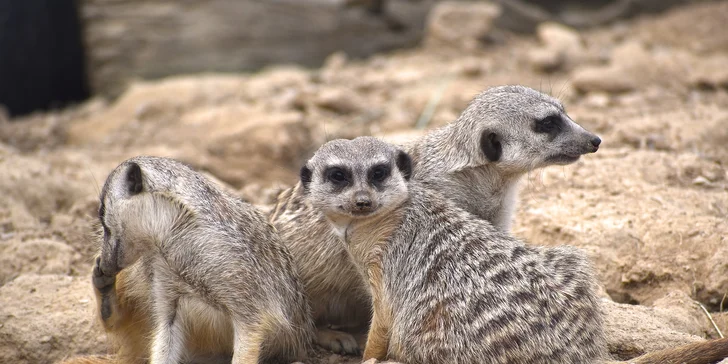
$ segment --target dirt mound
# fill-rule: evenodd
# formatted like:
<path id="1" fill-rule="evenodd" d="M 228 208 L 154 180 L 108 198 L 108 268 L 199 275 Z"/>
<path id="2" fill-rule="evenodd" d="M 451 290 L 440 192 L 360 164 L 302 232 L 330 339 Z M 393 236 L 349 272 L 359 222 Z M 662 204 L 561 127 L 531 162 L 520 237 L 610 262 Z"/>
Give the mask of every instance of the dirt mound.
<path id="1" fill-rule="evenodd" d="M 692 300 L 705 304 L 721 329 L 728 332 L 728 314 L 718 312 L 728 306 L 728 223 L 728 79 L 723 62 L 728 56 L 727 35 L 719 31 L 724 23 L 726 2 L 709 2 L 582 33 L 546 24 L 537 37 L 522 37 L 495 30 L 484 39 L 467 37 L 465 47 L 425 47 L 352 62 L 342 53 L 332 55 L 320 70 L 281 66 L 251 75 L 203 75 L 175 77 L 155 82 L 137 82 L 115 102 L 96 100 L 56 113 L 32 115 L 17 123 L 0 123 L 0 213 L 0 362 L 50 362 L 78 354 L 97 354 L 106 352 L 105 336 L 95 320 L 92 293 L 88 277 L 95 248 L 91 238 L 100 182 L 123 159 L 143 153 L 177 158 L 204 171 L 255 203 L 269 204 L 275 189 L 293 184 L 300 166 L 322 142 L 333 138 L 372 134 L 400 141 L 453 120 L 476 93 L 491 85 L 522 83 L 561 97 L 573 119 L 603 137 L 602 149 L 575 164 L 536 172 L 524 180 L 514 233 L 536 245 L 571 244 L 585 249 L 592 257 L 604 287 L 610 349 L 615 358 L 625 359 L 654 350 L 717 336 L 708 319 Z M 318 351 L 313 363 L 355 363 L 359 360 Z"/>

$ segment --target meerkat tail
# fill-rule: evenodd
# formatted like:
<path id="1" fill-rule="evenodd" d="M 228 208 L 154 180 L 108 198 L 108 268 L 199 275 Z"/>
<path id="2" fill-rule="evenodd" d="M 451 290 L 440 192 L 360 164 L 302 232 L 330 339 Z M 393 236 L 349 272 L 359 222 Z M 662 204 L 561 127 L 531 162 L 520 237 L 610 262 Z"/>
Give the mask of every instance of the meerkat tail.
<path id="1" fill-rule="evenodd" d="M 119 362 L 115 356 L 107 355 L 105 356 L 89 356 L 77 357 L 65 360 L 58 364 L 116 364 Z"/>
<path id="2" fill-rule="evenodd" d="M 689 344 L 669 349 L 654 352 L 646 354 L 628 361 L 627 362 L 631 364 L 706 364 L 713 363 L 728 357 L 728 338 L 712 340 L 702 342 Z"/>

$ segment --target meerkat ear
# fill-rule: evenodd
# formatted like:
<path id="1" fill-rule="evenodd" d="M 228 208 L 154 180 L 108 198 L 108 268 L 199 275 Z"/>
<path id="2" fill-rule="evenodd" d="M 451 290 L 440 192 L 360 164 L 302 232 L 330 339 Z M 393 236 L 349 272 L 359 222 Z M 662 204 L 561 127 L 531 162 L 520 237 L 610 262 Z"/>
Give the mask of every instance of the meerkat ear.
<path id="1" fill-rule="evenodd" d="M 126 173 L 126 181 L 128 192 L 133 195 L 140 193 L 143 189 L 142 175 L 142 171 L 140 167 L 137 163 L 131 163 Z"/>
<path id="2" fill-rule="evenodd" d="M 404 176 L 405 180 L 409 180 L 412 174 L 412 161 L 410 155 L 405 152 L 400 150 L 397 156 L 396 163 L 397 167 Z"/>
<path id="3" fill-rule="evenodd" d="M 493 162 L 497 162 L 501 158 L 502 154 L 502 149 L 501 140 L 500 136 L 493 132 L 486 130 L 482 132 L 480 140 L 480 146 L 482 151 L 489 161 Z"/>
<path id="4" fill-rule="evenodd" d="M 311 182 L 312 178 L 312 171 L 305 165 L 301 168 L 300 173 L 300 179 L 304 189 L 307 189 L 310 182 Z"/>

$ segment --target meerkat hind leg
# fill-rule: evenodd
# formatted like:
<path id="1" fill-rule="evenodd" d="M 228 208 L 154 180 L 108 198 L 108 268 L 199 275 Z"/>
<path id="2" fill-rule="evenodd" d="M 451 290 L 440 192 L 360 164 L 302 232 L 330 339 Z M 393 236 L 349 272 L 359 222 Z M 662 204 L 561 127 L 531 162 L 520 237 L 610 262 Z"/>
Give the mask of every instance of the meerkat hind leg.
<path id="1" fill-rule="evenodd" d="M 234 351 L 232 360 L 232 364 L 255 364 L 259 362 L 261 347 L 265 338 L 265 333 L 263 329 L 260 325 L 253 326 L 236 323 L 234 326 L 234 335 L 235 339 L 234 344 Z"/>
<path id="2" fill-rule="evenodd" d="M 166 305 L 162 303 L 159 308 L 163 309 L 168 308 L 167 312 L 163 312 L 157 317 L 160 319 L 157 325 L 157 329 L 154 340 L 151 356 L 150 364 L 179 364 L 186 356 L 186 332 L 182 320 L 177 309 L 177 305 Z"/>

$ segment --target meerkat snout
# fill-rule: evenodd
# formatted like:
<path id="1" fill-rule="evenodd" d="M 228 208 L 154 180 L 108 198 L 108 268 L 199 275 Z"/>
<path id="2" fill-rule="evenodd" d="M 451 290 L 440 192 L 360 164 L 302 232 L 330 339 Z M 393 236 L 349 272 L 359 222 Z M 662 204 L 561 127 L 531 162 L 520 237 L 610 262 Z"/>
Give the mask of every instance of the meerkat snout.
<path id="1" fill-rule="evenodd" d="M 354 206 L 358 212 L 369 212 L 373 210 L 375 206 L 374 207 L 370 194 L 365 191 L 359 191 L 354 194 Z"/>

